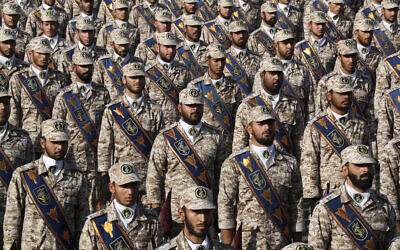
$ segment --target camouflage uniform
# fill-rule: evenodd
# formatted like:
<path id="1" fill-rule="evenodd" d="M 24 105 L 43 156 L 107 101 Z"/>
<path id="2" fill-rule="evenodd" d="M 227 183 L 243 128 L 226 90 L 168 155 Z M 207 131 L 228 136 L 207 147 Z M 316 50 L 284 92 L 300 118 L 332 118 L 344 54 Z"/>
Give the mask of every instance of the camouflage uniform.
<path id="1" fill-rule="evenodd" d="M 205 52 L 208 45 L 203 40 L 199 40 L 199 43 L 198 48 L 196 52 L 193 52 L 190 47 L 186 39 L 178 44 L 177 47 L 178 48 L 182 46 L 183 46 L 185 50 L 190 50 L 197 61 L 197 62 L 204 72 L 206 71 L 207 65 L 205 60 L 206 58 Z M 180 61 L 183 65 L 183 62 L 179 56 L 177 51 L 177 56 L 176 54 L 175 59 Z"/>
<path id="2" fill-rule="evenodd" d="M 27 46 L 29 42 L 32 38 L 28 33 L 22 30 L 18 27 L 14 30 L 12 30 L 12 33 L 15 35 L 16 39 L 15 55 L 20 59 L 23 60 L 24 58 L 24 54 Z M 9 29 L 4 23 L 2 27 L 4 29 Z"/>
<path id="3" fill-rule="evenodd" d="M 80 15 L 81 14 L 81 10 L 80 6 L 76 3 L 80 1 L 70 0 L 65 0 L 64 6 L 64 10 L 65 10 L 68 16 L 69 21 L 70 20 Z M 99 5 L 101 1 L 102 0 L 94 0 L 92 16 L 97 16 L 96 9 Z"/>
<path id="4" fill-rule="evenodd" d="M 104 24 L 112 22 L 114 19 L 110 14 L 109 10 L 105 8 L 105 3 L 103 0 L 99 0 L 100 4 L 99 6 L 97 18 Z M 135 4 L 135 1 L 125 1 L 127 2 L 129 6 L 128 9 L 128 13 L 131 13 Z M 112 1 L 114 2 L 116 0 Z M 111 7 L 112 9 L 112 6 Z"/>
<path id="5" fill-rule="evenodd" d="M 221 30 L 226 34 L 224 35 L 228 35 L 229 31 L 229 25 L 233 20 L 231 16 L 228 20 L 224 20 L 224 24 L 222 20 L 223 19 L 221 15 L 217 14 L 215 19 L 205 23 L 209 23 L 214 22 L 216 26 L 219 26 Z M 202 30 L 201 40 L 205 41 L 207 44 L 211 44 L 217 42 L 218 44 L 218 42 L 213 36 L 208 29 L 204 27 Z M 219 0 L 218 2 L 218 6 L 225 7 L 234 7 L 233 0 Z"/>
<path id="6" fill-rule="evenodd" d="M 191 248 L 187 242 L 187 239 L 184 234 L 183 230 L 174 238 L 157 248 L 157 250 L 169 250 L 173 249 L 180 250 L 186 250 L 191 249 Z M 209 241 L 208 249 L 211 250 L 232 250 L 233 248 L 232 246 L 221 243 L 219 241 L 215 240 L 210 237 L 208 237 Z"/>
<path id="7" fill-rule="evenodd" d="M 13 3 L 19 5 L 20 7 L 19 11 L 20 13 L 20 19 L 18 23 L 18 27 L 22 30 L 25 30 L 26 23 L 29 15 L 36 9 L 40 6 L 41 2 L 37 0 L 27 0 L 25 4 L 22 6 L 16 1 L 14 0 Z M 25 21 L 25 25 L 23 24 Z M 6 2 L 5 0 L 4 2 Z M 5 3 L 4 5 L 6 5 Z"/>
<path id="8" fill-rule="evenodd" d="M 11 77 L 16 73 L 20 71 L 24 68 L 28 67 L 28 65 L 25 61 L 21 60 L 14 56 L 12 60 L 11 58 L 10 61 L 12 61 L 10 68 L 9 68 L 5 65 L 2 63 L 0 63 L 0 70 L 4 76 L 8 79 L 8 84 L 9 84 Z M 2 86 L 6 83 L 1 82 L 0 85 Z"/>
<path id="9" fill-rule="evenodd" d="M 278 10 L 281 14 L 285 15 L 288 20 L 292 23 L 294 29 L 293 31 L 296 35 L 296 41 L 298 41 L 304 39 L 304 34 L 302 20 L 303 22 L 303 13 L 299 7 L 295 6 L 294 6 L 290 3 L 287 5 L 281 4 L 278 0 L 277 6 Z M 279 27 L 283 29 L 286 27 L 282 27 L 278 20 L 276 24 Z"/>
<path id="10" fill-rule="evenodd" d="M 80 17 L 84 17 L 81 15 L 79 15 L 74 18 L 69 20 L 67 25 L 66 28 L 66 34 L 65 38 L 69 43 L 74 44 L 78 42 L 79 42 L 79 38 L 77 37 L 75 32 L 76 30 L 76 25 L 77 21 Z M 95 36 L 98 37 L 99 32 L 103 25 L 104 25 L 101 20 L 98 19 L 93 17 L 92 20 L 95 27 Z"/>
<path id="11" fill-rule="evenodd" d="M 400 26 L 396 24 L 392 30 L 387 29 L 384 25 L 382 20 L 377 26 L 377 29 L 380 29 L 385 33 L 389 40 L 393 45 L 395 49 L 395 51 L 398 51 L 400 48 Z M 376 41 L 377 40 L 373 39 L 372 45 L 376 46 L 383 54 L 383 51 L 381 47 Z"/>
<path id="12" fill-rule="evenodd" d="M 252 1 L 248 1 L 245 5 L 241 5 L 239 0 L 235 0 L 235 7 L 241 11 L 246 19 L 247 20 L 245 20 L 250 30 L 249 32 L 251 32 L 259 27 L 261 22 L 260 12 L 260 8 Z"/>
<path id="13" fill-rule="evenodd" d="M 394 238 L 393 239 L 388 249 L 389 250 L 396 250 L 400 249 L 400 237 L 398 236 Z"/>
<path id="14" fill-rule="evenodd" d="M 34 37 L 39 36 L 43 34 L 43 30 L 42 30 L 39 22 L 35 16 L 35 13 L 39 12 L 39 15 L 43 15 L 43 13 L 47 10 L 43 8 L 43 4 L 36 9 L 29 14 L 26 25 L 25 30 L 31 37 Z M 58 32 L 61 37 L 65 37 L 66 26 L 68 22 L 68 18 L 67 14 L 64 9 L 63 9 L 59 7 L 54 4 L 52 8 L 53 9 L 57 12 L 58 16 L 59 30 L 59 32 Z"/>
<path id="15" fill-rule="evenodd" d="M 140 33 L 138 28 L 137 28 L 133 25 L 129 23 L 125 23 L 126 27 L 125 28 L 121 27 L 120 28 L 115 20 L 114 22 L 103 25 L 99 32 L 98 36 L 97 37 L 96 45 L 100 47 L 106 47 L 109 52 L 113 51 L 109 44 L 112 40 L 110 36 L 111 30 L 116 29 L 118 28 L 123 29 L 129 32 L 130 44 L 130 50 L 133 54 L 140 41 Z"/>

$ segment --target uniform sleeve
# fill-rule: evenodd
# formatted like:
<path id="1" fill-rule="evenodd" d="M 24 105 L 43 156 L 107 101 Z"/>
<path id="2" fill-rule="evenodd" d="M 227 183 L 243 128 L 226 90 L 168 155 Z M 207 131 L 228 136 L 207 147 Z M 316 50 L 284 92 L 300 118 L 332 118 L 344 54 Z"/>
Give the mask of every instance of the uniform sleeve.
<path id="1" fill-rule="evenodd" d="M 399 180 L 400 174 L 399 169 L 400 163 L 399 154 L 393 150 L 388 150 L 387 147 L 394 147 L 389 143 L 382 152 L 380 156 L 380 192 L 385 195 L 386 195 L 393 207 L 395 211 L 397 220 L 400 220 L 399 202 L 400 192 L 400 184 Z"/>
<path id="2" fill-rule="evenodd" d="M 388 232 L 384 235 L 385 237 L 385 239 L 383 243 L 384 247 L 384 249 L 387 249 L 389 247 L 391 240 L 395 237 L 396 231 L 396 215 L 392 205 L 389 202 L 388 207 L 388 216 L 389 228 Z"/>
<path id="3" fill-rule="evenodd" d="M 376 70 L 376 86 L 374 98 L 375 100 L 375 105 L 379 103 L 383 96 L 385 92 L 385 90 L 389 89 L 391 86 L 391 73 L 390 75 L 391 70 L 386 66 L 387 62 L 383 59 L 379 64 Z M 375 112 L 376 117 L 377 116 L 380 110 L 376 108 Z"/>
<path id="4" fill-rule="evenodd" d="M 306 121 L 311 120 L 315 112 L 314 93 L 314 87 L 316 87 L 316 85 L 309 71 L 305 68 L 304 72 L 303 70 L 305 81 L 305 108 L 304 106 L 305 117 Z"/>
<path id="5" fill-rule="evenodd" d="M 246 130 L 247 125 L 247 121 L 246 117 L 248 116 L 249 112 L 249 108 L 246 103 L 242 103 L 238 109 L 235 120 L 235 126 L 233 140 L 232 148 L 232 152 L 236 152 L 243 148 L 247 146 L 249 142 L 249 136 Z"/>
<path id="6" fill-rule="evenodd" d="M 107 31 L 105 27 L 107 26 L 103 26 L 100 30 L 97 38 L 96 45 L 100 47 L 106 47 L 106 43 L 105 45 L 107 38 L 106 40 Z"/>
<path id="7" fill-rule="evenodd" d="M 21 98 L 21 94 L 22 88 L 19 83 L 17 78 L 17 74 L 14 74 L 11 79 L 10 82 L 10 87 L 9 92 L 10 90 L 10 95 L 12 96 L 10 104 L 11 106 L 11 110 L 9 120 L 10 123 L 16 126 L 21 127 L 22 127 L 22 119 Z"/>
<path id="8" fill-rule="evenodd" d="M 300 172 L 299 168 L 296 161 L 292 162 L 293 166 L 293 170 L 291 178 L 291 182 L 292 186 L 289 193 L 289 202 L 290 202 L 288 211 L 289 215 L 291 231 L 294 232 L 303 232 L 305 229 L 303 217 L 302 193 L 302 186 Z"/>
<path id="9" fill-rule="evenodd" d="M 25 164 L 29 163 L 34 160 L 34 150 L 32 142 L 28 134 L 26 136 L 25 156 Z"/>
<path id="10" fill-rule="evenodd" d="M 329 212 L 325 208 L 323 204 L 318 204 L 315 208 L 313 212 L 309 227 L 308 242 L 314 249 L 330 249 L 330 245 L 332 230 L 332 220 L 329 215 Z"/>
<path id="11" fill-rule="evenodd" d="M 37 26 L 35 18 L 33 14 L 34 14 L 35 10 L 33 10 L 29 16 L 28 16 L 26 24 L 25 29 L 24 31 L 28 33 L 31 37 L 35 37 L 37 36 L 36 32 L 37 28 Z"/>
<path id="12" fill-rule="evenodd" d="M 377 139 L 378 149 L 379 151 L 383 149 L 386 144 L 392 139 L 393 135 L 393 131 L 394 119 L 392 103 L 389 96 L 385 94 L 385 98 L 383 102 L 382 100 L 383 107 L 378 113 L 377 111 L 378 124 L 379 124 L 377 132 Z M 380 152 L 377 154 L 379 155 L 382 153 Z"/>
<path id="13" fill-rule="evenodd" d="M 68 23 L 66 31 L 66 39 L 65 37 L 66 41 L 67 41 L 71 43 L 74 43 L 75 32 L 72 28 L 71 23 Z"/>
<path id="14" fill-rule="evenodd" d="M 159 246 L 164 242 L 164 238 L 162 232 L 162 228 L 161 224 L 157 219 L 156 221 L 153 225 L 152 230 L 152 243 L 151 241 L 152 248 L 150 249 L 154 249 Z"/>
<path id="15" fill-rule="evenodd" d="M 52 118 L 55 119 L 59 119 L 66 120 L 67 112 L 64 102 L 63 94 L 61 91 L 56 97 L 54 103 L 54 105 L 52 113 Z"/>
<path id="16" fill-rule="evenodd" d="M 324 77 L 319 81 L 317 85 L 317 89 L 315 97 L 315 112 L 318 113 L 324 111 L 329 105 L 328 106 L 328 101 L 326 97 L 327 89 L 327 82 L 328 78 Z"/>
<path id="17" fill-rule="evenodd" d="M 107 172 L 111 166 L 113 162 L 114 154 L 113 155 L 114 147 L 114 138 L 113 121 L 110 113 L 108 107 L 104 111 L 102 119 L 100 132 L 99 136 L 98 153 L 98 172 Z"/>
<path id="18" fill-rule="evenodd" d="M 137 46 L 134 56 L 140 58 L 142 60 L 146 63 L 147 61 L 147 53 L 146 48 L 144 43 L 141 43 Z"/>
<path id="19" fill-rule="evenodd" d="M 105 76 L 105 72 L 103 72 L 103 67 L 102 69 L 101 62 L 100 58 L 95 65 L 93 76 L 93 82 L 100 83 L 98 84 L 105 85 L 105 81 L 104 76 Z"/>
<path id="20" fill-rule="evenodd" d="M 85 250 L 90 249 L 97 250 L 97 241 L 96 234 L 90 219 L 87 219 L 82 230 L 79 241 L 79 249 L 81 250 Z"/>
<path id="21" fill-rule="evenodd" d="M 86 217 L 89 213 L 89 206 L 88 199 L 89 195 L 88 190 L 88 181 L 85 175 L 82 175 L 81 187 L 80 190 L 78 200 L 79 198 L 79 203 L 77 207 L 76 206 L 75 217 L 75 234 L 78 241 L 79 235 L 80 235 L 85 222 Z"/>

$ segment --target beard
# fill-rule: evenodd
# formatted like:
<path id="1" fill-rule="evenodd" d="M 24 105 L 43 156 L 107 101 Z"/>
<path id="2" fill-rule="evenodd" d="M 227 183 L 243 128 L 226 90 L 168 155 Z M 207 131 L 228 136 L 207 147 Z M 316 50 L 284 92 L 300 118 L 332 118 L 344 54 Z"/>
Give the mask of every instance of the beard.
<path id="1" fill-rule="evenodd" d="M 367 190 L 367 189 L 371 188 L 373 180 L 373 177 L 371 173 L 366 173 L 361 175 L 359 179 L 358 180 L 357 176 L 350 172 L 349 171 L 348 176 L 351 181 L 353 185 L 363 190 Z M 370 178 L 366 180 L 362 180 L 363 177 L 368 177 Z"/>
<path id="2" fill-rule="evenodd" d="M 269 146 L 272 145 L 272 144 L 274 140 L 274 136 L 266 137 L 267 138 L 260 136 L 259 136 L 254 133 L 253 134 L 254 138 L 257 142 L 258 143 L 265 146 Z"/>
<path id="3" fill-rule="evenodd" d="M 276 22 L 277 22 L 277 18 L 271 18 L 268 20 L 264 20 L 266 24 L 270 25 L 271 26 L 275 26 Z"/>
<path id="4" fill-rule="evenodd" d="M 78 77 L 80 79 L 85 82 L 90 82 L 92 78 L 93 72 L 91 71 L 87 71 L 89 72 L 81 73 L 76 72 L 76 74 Z"/>
<path id="5" fill-rule="evenodd" d="M 197 232 L 194 230 L 194 226 L 191 224 L 187 218 L 186 216 L 185 218 L 185 226 L 186 226 L 189 233 L 190 234 L 200 238 L 202 238 L 206 236 L 208 231 L 209 225 L 208 223 L 203 223 L 206 227 L 208 229 L 203 232 Z"/>

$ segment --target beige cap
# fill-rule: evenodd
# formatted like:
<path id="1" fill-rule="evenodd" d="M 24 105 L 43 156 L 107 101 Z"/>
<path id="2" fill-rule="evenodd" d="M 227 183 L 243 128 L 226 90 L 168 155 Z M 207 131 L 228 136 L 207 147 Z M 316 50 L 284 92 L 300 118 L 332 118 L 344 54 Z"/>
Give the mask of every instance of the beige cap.
<path id="1" fill-rule="evenodd" d="M 357 145 L 351 145 L 345 148 L 341 153 L 342 160 L 341 164 L 344 165 L 349 162 L 349 163 L 356 164 L 371 164 L 376 163 L 376 160 L 372 157 L 370 148 L 368 146 L 359 144 Z"/>
<path id="2" fill-rule="evenodd" d="M 4 28 L 1 28 L 0 31 L 0 41 L 2 42 L 10 40 L 14 40 L 14 41 L 16 40 L 16 36 L 15 35 L 12 31 L 12 30 Z"/>
<path id="3" fill-rule="evenodd" d="M 328 2 L 336 4 L 345 4 L 344 0 L 329 0 Z"/>
<path id="4" fill-rule="evenodd" d="M 184 190 L 180 197 L 180 208 L 184 207 L 191 210 L 216 209 L 216 206 L 213 201 L 213 194 L 211 190 L 205 187 L 201 186 L 194 186 L 196 187 L 191 187 Z"/>
<path id="5" fill-rule="evenodd" d="M 265 57 L 261 63 L 261 72 L 265 72 L 266 71 L 270 72 L 279 71 L 283 72 L 284 70 L 283 66 L 280 60 L 276 58 L 269 57 Z"/>
<path id="6" fill-rule="evenodd" d="M 138 170 L 136 165 L 132 163 L 126 162 L 120 162 L 110 166 L 112 167 L 108 170 L 108 174 L 110 179 L 110 183 L 114 183 L 118 185 L 124 185 L 129 183 L 140 182 L 141 180 L 138 174 Z"/>
<path id="7" fill-rule="evenodd" d="M 229 25 L 229 32 L 233 33 L 243 31 L 248 31 L 248 28 L 246 24 L 243 20 L 238 20 L 231 22 Z"/>
<path id="8" fill-rule="evenodd" d="M 273 116 L 271 108 L 263 105 L 264 106 L 257 106 L 251 109 L 250 114 L 250 116 L 248 120 L 248 124 L 250 124 L 252 122 L 260 122 L 268 120 L 275 120 L 274 116 Z"/>
<path id="9" fill-rule="evenodd" d="M 191 15 L 184 15 L 183 17 L 183 21 L 184 25 L 191 26 L 202 26 L 203 24 L 203 23 L 202 19 L 198 16 L 194 14 L 189 14 Z"/>
<path id="10" fill-rule="evenodd" d="M 168 46 L 173 45 L 177 45 L 178 43 L 176 36 L 171 32 L 163 32 L 161 33 L 157 33 L 156 36 L 157 43 L 159 44 Z"/>
<path id="11" fill-rule="evenodd" d="M 326 14 L 324 12 L 318 11 L 313 11 L 311 14 L 311 22 L 316 23 L 325 23 L 327 22 L 326 18 Z"/>
<path id="12" fill-rule="evenodd" d="M 279 42 L 291 39 L 295 39 L 294 35 L 292 31 L 288 29 L 284 29 L 282 30 L 278 30 L 275 35 L 274 38 L 275 42 Z"/>
<path id="13" fill-rule="evenodd" d="M 225 46 L 224 48 L 222 45 L 215 43 L 214 43 L 210 45 L 206 48 L 206 57 L 210 57 L 215 59 L 226 58 Z"/>
<path id="14" fill-rule="evenodd" d="M 385 9 L 390 9 L 399 8 L 399 5 L 397 0 L 383 0 L 381 3 L 382 7 Z"/>
<path id="15" fill-rule="evenodd" d="M 155 15 L 155 20 L 159 22 L 170 22 L 168 23 L 172 22 L 172 15 L 170 11 L 163 9 L 158 11 L 157 11 Z"/>
<path id="16" fill-rule="evenodd" d="M 3 13 L 7 15 L 20 15 L 20 10 L 19 6 L 12 1 L 7 1 L 9 2 L 4 3 L 2 10 L 2 14 Z"/>
<path id="17" fill-rule="evenodd" d="M 12 96 L 12 95 L 8 93 L 8 92 L 4 87 L 0 87 L 0 98 L 4 97 L 8 97 L 11 98 Z"/>
<path id="18" fill-rule="evenodd" d="M 328 79 L 327 83 L 327 87 L 328 91 L 332 91 L 331 90 L 335 92 L 340 93 L 352 92 L 353 90 L 352 86 L 350 84 L 351 82 L 349 78 L 348 77 L 337 74 Z"/>
<path id="19" fill-rule="evenodd" d="M 114 0 L 113 7 L 114 10 L 126 8 L 130 8 L 129 7 L 127 0 Z"/>
<path id="20" fill-rule="evenodd" d="M 77 19 L 76 26 L 77 29 L 80 30 L 95 30 L 96 28 L 93 21 L 90 18 L 86 17 L 79 16 Z"/>
<path id="21" fill-rule="evenodd" d="M 311 246 L 301 242 L 294 242 L 296 243 L 292 243 L 282 248 L 281 250 L 311 250 L 315 249 Z"/>
<path id="22" fill-rule="evenodd" d="M 126 44 L 130 44 L 129 33 L 128 31 L 122 29 L 116 28 L 118 29 L 113 29 L 111 32 L 111 40 L 116 44 L 121 45 Z"/>
<path id="23" fill-rule="evenodd" d="M 195 87 L 188 87 L 181 91 L 179 95 L 179 102 L 182 104 L 187 104 L 185 105 L 194 104 L 202 104 L 204 103 L 204 99 L 202 94 L 201 93 L 200 89 L 199 89 Z"/>
<path id="24" fill-rule="evenodd" d="M 92 56 L 90 53 L 78 50 L 76 50 L 73 55 L 72 58 L 72 60 L 73 64 L 78 65 L 93 65 L 94 63 L 94 61 Z"/>
<path id="25" fill-rule="evenodd" d="M 68 133 L 67 124 L 64 120 L 58 119 L 50 119 L 43 121 L 41 126 L 42 130 L 42 136 L 47 140 L 55 142 L 58 141 L 68 141 L 70 138 Z"/>
<path id="26" fill-rule="evenodd" d="M 43 22 L 57 22 L 58 20 L 58 15 L 56 11 L 51 9 L 46 10 L 42 9 L 41 12 L 41 17 Z"/>
<path id="27" fill-rule="evenodd" d="M 349 55 L 358 53 L 357 44 L 355 40 L 351 39 L 347 39 L 343 40 L 340 40 L 337 44 L 338 51 L 340 55 Z"/>
<path id="28" fill-rule="evenodd" d="M 261 12 L 269 13 L 276 12 L 278 11 L 276 2 L 269 1 L 264 3 L 261 6 Z"/>
<path id="29" fill-rule="evenodd" d="M 367 31 L 371 31 L 375 30 L 375 22 L 372 20 L 368 18 L 359 18 L 355 20 L 354 25 L 354 30 L 358 30 L 366 32 Z"/>
<path id="30" fill-rule="evenodd" d="M 218 0 L 218 5 L 222 7 L 233 7 L 234 5 L 233 0 Z"/>
<path id="31" fill-rule="evenodd" d="M 197 3 L 200 1 L 198 0 L 183 0 L 183 3 Z"/>
<path id="32" fill-rule="evenodd" d="M 49 39 L 47 39 L 43 37 L 35 37 L 34 39 L 33 37 L 28 45 L 29 49 L 39 53 L 47 53 L 49 54 L 53 52 L 53 51 L 48 40 Z"/>
<path id="33" fill-rule="evenodd" d="M 123 75 L 128 77 L 141 76 L 145 76 L 144 65 L 140 62 L 131 62 L 133 63 L 129 63 L 122 68 L 123 74 Z"/>

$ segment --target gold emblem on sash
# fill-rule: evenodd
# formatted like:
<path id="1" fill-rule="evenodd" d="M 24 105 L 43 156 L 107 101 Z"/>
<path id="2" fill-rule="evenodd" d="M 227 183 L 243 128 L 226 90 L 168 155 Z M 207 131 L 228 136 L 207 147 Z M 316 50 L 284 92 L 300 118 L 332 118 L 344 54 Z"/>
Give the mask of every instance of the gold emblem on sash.
<path id="1" fill-rule="evenodd" d="M 185 141 L 183 140 L 185 139 L 181 139 L 177 141 L 174 144 L 174 145 L 181 155 L 182 154 L 184 156 L 188 156 L 190 151 L 189 147 Z"/>
<path id="2" fill-rule="evenodd" d="M 312 67 L 314 70 L 318 69 L 319 64 L 317 58 L 314 56 L 310 58 L 310 63 Z"/>
<path id="3" fill-rule="evenodd" d="M 38 201 L 41 205 L 48 205 L 50 200 L 50 195 L 47 191 L 46 187 L 43 185 L 41 185 L 33 190 L 33 194 L 34 194 Z"/>
<path id="4" fill-rule="evenodd" d="M 74 110 L 74 114 L 78 121 L 81 122 L 81 123 L 86 121 L 86 117 L 82 108 L 77 108 L 79 109 Z"/>
<path id="5" fill-rule="evenodd" d="M 169 90 L 171 86 L 167 80 L 163 77 L 161 77 L 161 78 L 157 80 L 157 84 L 162 87 L 165 91 Z"/>
<path id="6" fill-rule="evenodd" d="M 220 102 L 218 102 L 214 104 L 213 107 L 216 112 L 220 115 L 224 114 L 223 113 L 223 108 Z"/>
<path id="7" fill-rule="evenodd" d="M 137 125 L 133 122 L 132 118 L 128 118 L 123 124 L 122 122 L 122 127 L 126 130 L 129 135 L 134 136 L 138 133 L 138 129 Z"/>
<path id="8" fill-rule="evenodd" d="M 32 91 L 36 91 L 37 89 L 37 85 L 34 79 L 33 78 L 29 78 L 31 79 L 28 79 L 28 83 L 27 85 Z"/>
<path id="9" fill-rule="evenodd" d="M 112 239 L 113 237 L 113 227 L 112 223 L 111 223 L 107 221 L 105 223 L 101 225 L 103 227 L 104 231 L 108 233 Z"/>
<path id="10" fill-rule="evenodd" d="M 255 171 L 249 175 L 249 179 L 251 182 L 253 187 L 257 190 L 263 190 L 265 188 L 266 182 L 266 181 L 260 171 L 261 170 L 257 170 Z"/>
<path id="11" fill-rule="evenodd" d="M 361 241 L 365 240 L 368 235 L 368 232 L 364 225 L 360 222 L 359 218 L 357 218 L 347 227 L 348 231 L 353 235 L 353 237 L 359 241 Z"/>
<path id="12" fill-rule="evenodd" d="M 335 147 L 342 147 L 344 143 L 344 141 L 342 137 L 340 136 L 336 130 L 335 130 L 331 132 L 326 136 L 335 144 Z"/>
<path id="13" fill-rule="evenodd" d="M 239 66 L 237 65 L 233 65 L 232 63 L 233 69 L 233 71 L 234 75 L 239 76 L 240 76 L 240 72 L 241 70 Z"/>

